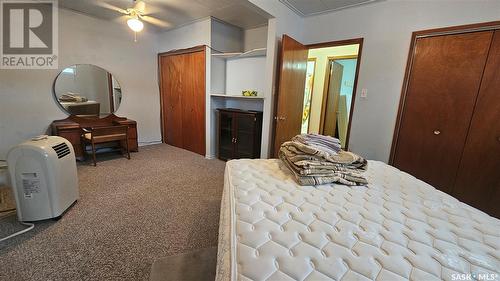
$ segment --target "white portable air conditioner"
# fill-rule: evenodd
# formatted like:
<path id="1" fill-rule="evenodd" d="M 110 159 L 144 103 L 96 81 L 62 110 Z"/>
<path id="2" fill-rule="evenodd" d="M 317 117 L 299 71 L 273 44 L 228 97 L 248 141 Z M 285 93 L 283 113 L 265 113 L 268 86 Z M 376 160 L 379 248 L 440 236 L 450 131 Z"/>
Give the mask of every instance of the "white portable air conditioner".
<path id="1" fill-rule="evenodd" d="M 73 148 L 70 142 L 63 138 L 54 136 L 41 136 L 18 145 L 12 148 L 8 153 L 7 160 L 11 183 L 17 206 L 17 212 L 19 221 L 35 221 L 55 218 L 59 218 L 79 197 L 77 172 L 75 156 Z"/>

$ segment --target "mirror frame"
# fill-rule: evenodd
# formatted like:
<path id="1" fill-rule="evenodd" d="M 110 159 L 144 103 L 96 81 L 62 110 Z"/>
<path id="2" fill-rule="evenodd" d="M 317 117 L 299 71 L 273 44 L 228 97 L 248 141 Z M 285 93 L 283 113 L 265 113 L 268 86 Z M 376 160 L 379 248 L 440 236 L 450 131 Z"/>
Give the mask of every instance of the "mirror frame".
<path id="1" fill-rule="evenodd" d="M 104 68 L 100 66 L 94 64 L 86 63 L 77 63 L 67 66 L 66 66 L 60 69 L 58 69 L 58 73 L 53 81 L 52 86 L 52 91 L 53 97 L 58 107 L 68 116 L 78 116 L 84 118 L 94 118 L 95 116 L 78 115 L 72 114 L 60 103 L 57 92 L 56 91 L 56 84 L 59 78 L 65 69 L 82 65 L 86 65 L 95 67 L 105 71 L 107 73 L 113 77 L 115 77 L 113 74 Z M 123 97 L 123 91 L 122 93 L 122 98 L 119 103 L 118 108 L 114 108 L 114 104 L 111 111 L 109 114 L 107 114 L 101 115 L 101 112 L 99 112 L 99 116 L 96 117 L 100 118 L 104 118 L 108 116 L 113 115 L 117 112 L 121 105 Z M 120 89 L 122 89 L 121 83 L 115 78 L 114 78 L 116 82 L 120 85 Z"/>

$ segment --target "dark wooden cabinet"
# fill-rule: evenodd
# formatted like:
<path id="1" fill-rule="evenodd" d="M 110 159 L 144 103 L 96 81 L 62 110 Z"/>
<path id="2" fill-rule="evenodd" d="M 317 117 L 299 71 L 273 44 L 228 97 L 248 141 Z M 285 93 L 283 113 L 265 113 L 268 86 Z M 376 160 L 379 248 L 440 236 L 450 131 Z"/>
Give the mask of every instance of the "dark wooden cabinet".
<path id="1" fill-rule="evenodd" d="M 222 160 L 226 160 L 244 158 L 260 158 L 262 126 L 262 112 L 256 111 L 248 111 L 237 109 L 217 109 L 218 113 L 218 158 Z"/>

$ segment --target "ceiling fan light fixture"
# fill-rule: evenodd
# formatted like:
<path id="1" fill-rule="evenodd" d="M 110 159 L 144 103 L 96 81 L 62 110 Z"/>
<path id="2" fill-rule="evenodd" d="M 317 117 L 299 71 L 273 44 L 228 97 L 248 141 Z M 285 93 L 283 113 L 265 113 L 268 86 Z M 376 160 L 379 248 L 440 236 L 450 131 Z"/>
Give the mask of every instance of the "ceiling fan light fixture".
<path id="1" fill-rule="evenodd" d="M 144 26 L 143 22 L 141 21 L 137 18 L 132 18 L 127 20 L 127 24 L 129 27 L 129 28 L 135 32 L 139 32 L 143 30 Z"/>

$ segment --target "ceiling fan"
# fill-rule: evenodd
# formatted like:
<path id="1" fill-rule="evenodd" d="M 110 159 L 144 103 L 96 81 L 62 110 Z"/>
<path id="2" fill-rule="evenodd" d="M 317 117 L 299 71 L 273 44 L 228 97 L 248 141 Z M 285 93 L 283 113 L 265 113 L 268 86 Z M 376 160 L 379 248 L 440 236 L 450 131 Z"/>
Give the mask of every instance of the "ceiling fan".
<path id="1" fill-rule="evenodd" d="M 169 27 L 171 24 L 167 22 L 151 16 L 147 13 L 150 12 L 146 10 L 146 3 L 141 0 L 132 0 L 133 6 L 125 9 L 120 8 L 108 3 L 104 1 L 96 1 L 99 6 L 115 11 L 124 15 L 119 18 L 125 18 L 128 26 L 134 33 L 135 37 L 134 41 L 138 41 L 137 40 L 136 34 L 142 31 L 144 27 L 143 21 L 160 27 Z"/>

